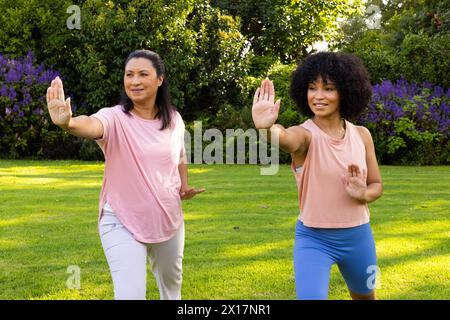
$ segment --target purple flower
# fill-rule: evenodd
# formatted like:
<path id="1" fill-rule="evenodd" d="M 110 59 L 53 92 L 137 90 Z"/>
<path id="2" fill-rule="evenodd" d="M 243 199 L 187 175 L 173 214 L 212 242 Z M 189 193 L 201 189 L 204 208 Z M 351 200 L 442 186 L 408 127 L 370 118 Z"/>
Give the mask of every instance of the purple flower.
<path id="1" fill-rule="evenodd" d="M 35 70 L 37 74 L 39 74 L 43 72 L 45 67 L 44 68 L 44 64 L 40 64 L 40 66 L 39 64 Z"/>
<path id="2" fill-rule="evenodd" d="M 444 90 L 443 88 L 439 86 L 435 86 L 434 89 L 433 93 L 432 95 L 436 97 L 440 97 L 444 94 Z"/>
<path id="3" fill-rule="evenodd" d="M 20 80 L 21 76 L 14 68 L 10 68 L 10 69 L 6 75 L 5 78 L 6 83 L 11 83 L 18 82 Z"/>
<path id="4" fill-rule="evenodd" d="M 31 103 L 32 102 L 32 98 L 30 94 L 28 93 L 30 92 L 25 91 L 23 94 L 23 102 L 22 100 L 23 105 L 27 105 Z"/>
<path id="5" fill-rule="evenodd" d="M 423 87 L 431 90 L 433 86 L 432 83 L 428 82 L 430 81 L 424 81 L 422 85 Z"/>
<path id="6" fill-rule="evenodd" d="M 11 109 L 7 107 L 5 109 L 5 115 L 7 116 L 11 113 Z"/>
<path id="7" fill-rule="evenodd" d="M 32 50 L 28 50 L 27 54 L 24 59 L 24 62 L 31 65 L 33 62 L 33 55 Z"/>
<path id="8" fill-rule="evenodd" d="M 397 134 L 393 127 L 395 122 L 400 118 L 407 118 L 413 120 L 415 124 L 417 132 L 429 132 L 434 133 L 439 132 L 447 136 L 448 134 L 450 119 L 450 89 L 445 89 L 439 86 L 436 86 L 427 81 L 420 85 L 416 83 L 408 83 L 403 77 L 394 83 L 388 80 L 382 82 L 373 86 L 373 95 L 372 100 L 367 110 L 361 116 L 358 121 L 363 125 L 377 125 L 381 135 L 393 135 Z M 404 108 L 407 103 L 408 108 Z"/>
<path id="9" fill-rule="evenodd" d="M 25 79 L 25 83 L 27 86 L 31 86 L 33 81 L 33 80 L 32 76 L 28 75 L 28 77 L 27 75 Z"/>
<path id="10" fill-rule="evenodd" d="M 3 85 L 2 85 L 0 89 L 0 96 L 2 96 L 6 97 L 8 94 L 8 90 L 7 86 Z"/>
<path id="11" fill-rule="evenodd" d="M 32 112 L 36 115 L 43 115 L 43 110 L 41 108 L 37 108 Z"/>
<path id="12" fill-rule="evenodd" d="M 383 81 L 379 89 L 379 90 L 381 97 L 385 97 L 389 96 L 392 92 L 393 90 L 393 86 L 391 82 L 392 81 L 386 80 L 388 81 Z"/>
<path id="13" fill-rule="evenodd" d="M 13 87 L 10 87 L 9 93 L 8 94 L 8 98 L 12 101 L 14 101 L 16 99 L 17 95 L 17 94 Z"/>
<path id="14" fill-rule="evenodd" d="M 418 120 L 422 120 L 422 119 L 424 115 L 424 108 L 423 104 L 419 103 L 417 105 L 416 117 L 417 115 Z"/>
<path id="15" fill-rule="evenodd" d="M 46 70 L 39 75 L 37 79 L 38 83 L 48 83 L 52 81 L 56 76 L 60 76 L 59 75 L 58 73 L 51 70 Z"/>

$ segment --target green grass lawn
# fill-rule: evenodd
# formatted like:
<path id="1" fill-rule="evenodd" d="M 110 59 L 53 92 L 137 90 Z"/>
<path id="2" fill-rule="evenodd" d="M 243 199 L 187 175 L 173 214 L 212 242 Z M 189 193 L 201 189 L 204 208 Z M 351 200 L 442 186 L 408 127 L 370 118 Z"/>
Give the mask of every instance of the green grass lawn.
<path id="1" fill-rule="evenodd" d="M 14 161 L 0 160 L 0 299 L 113 299 L 112 283 L 97 231 L 98 200 L 103 172 L 103 163 L 68 161 Z M 295 299 L 293 267 L 293 252 L 294 230 L 298 212 L 296 186 L 288 166 L 282 166 L 276 176 L 261 176 L 258 166 L 244 165 L 190 165 L 190 185 L 207 188 L 207 192 L 183 204 L 185 215 L 186 236 L 182 295 L 183 299 Z M 381 280 L 377 295 L 378 299 L 450 299 L 450 167 L 401 167 L 383 166 L 384 196 L 370 206 L 372 226 L 375 237 Z M 332 269 L 329 293 L 329 299 L 349 299 L 344 282 L 335 265 Z M 74 264 L 81 269 L 81 289 L 69 289 L 65 283 L 70 276 L 66 269 Z M 159 295 L 150 269 L 148 269 L 148 299 L 158 299 Z"/>

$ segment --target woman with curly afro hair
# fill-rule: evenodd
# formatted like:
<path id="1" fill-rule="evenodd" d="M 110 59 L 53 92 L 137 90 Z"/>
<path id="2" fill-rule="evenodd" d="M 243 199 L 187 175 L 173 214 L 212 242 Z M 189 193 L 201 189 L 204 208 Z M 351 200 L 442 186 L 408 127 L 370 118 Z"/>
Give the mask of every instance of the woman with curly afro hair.
<path id="1" fill-rule="evenodd" d="M 275 90 L 273 84 L 269 79 L 265 79 L 255 93 L 252 110 L 252 116 L 256 129 L 268 129 L 268 139 L 278 142 L 280 149 L 291 154 L 292 161 L 291 166 L 298 187 L 300 211 L 296 226 L 294 248 L 294 267 L 297 299 L 327 299 L 331 266 L 337 264 L 353 299 L 375 299 L 375 286 L 377 273 L 375 245 L 370 225 L 370 216 L 368 204 L 378 199 L 382 193 L 382 183 L 371 133 L 364 127 L 355 125 L 349 121 L 355 119 L 368 105 L 372 93 L 368 74 L 360 59 L 352 54 L 329 52 L 322 52 L 308 56 L 302 61 L 294 72 L 291 80 L 290 95 L 298 107 L 300 112 L 310 118 L 299 125 L 287 128 L 275 123 L 280 109 L 280 100 L 275 101 Z"/>

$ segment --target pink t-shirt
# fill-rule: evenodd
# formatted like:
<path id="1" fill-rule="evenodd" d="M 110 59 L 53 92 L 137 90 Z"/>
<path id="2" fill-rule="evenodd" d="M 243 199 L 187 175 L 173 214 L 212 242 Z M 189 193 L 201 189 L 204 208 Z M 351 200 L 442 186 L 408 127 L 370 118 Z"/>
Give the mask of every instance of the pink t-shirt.
<path id="1" fill-rule="evenodd" d="M 347 174 L 349 164 L 357 164 L 361 171 L 367 172 L 366 155 L 365 146 L 356 126 L 346 120 L 346 131 L 343 139 L 334 139 L 321 130 L 311 119 L 304 122 L 301 126 L 310 132 L 312 137 L 305 161 L 302 167 L 296 168 L 292 165 L 298 188 L 300 213 L 299 218 L 305 226 L 321 228 L 344 228 L 358 226 L 369 222 L 370 213 L 367 204 L 362 204 L 348 195 L 341 180 L 341 174 Z"/>
<path id="2" fill-rule="evenodd" d="M 133 236 L 137 240 L 144 243 L 156 243 L 165 241 L 171 238 L 179 228 L 183 220 L 183 215 L 180 195 L 181 181 L 178 169 L 181 157 L 184 153 L 184 133 L 185 127 L 179 112 L 173 112 L 172 125 L 161 132 L 160 128 L 162 123 L 160 119 L 148 120 L 139 117 L 131 113 L 126 115 L 122 110 L 122 106 L 118 105 L 110 108 L 104 108 L 92 115 L 102 122 L 104 130 L 103 138 L 95 140 L 103 151 L 105 158 L 105 164 L 104 175 L 99 204 L 99 221 L 104 203 L 108 202 L 121 222 Z"/>

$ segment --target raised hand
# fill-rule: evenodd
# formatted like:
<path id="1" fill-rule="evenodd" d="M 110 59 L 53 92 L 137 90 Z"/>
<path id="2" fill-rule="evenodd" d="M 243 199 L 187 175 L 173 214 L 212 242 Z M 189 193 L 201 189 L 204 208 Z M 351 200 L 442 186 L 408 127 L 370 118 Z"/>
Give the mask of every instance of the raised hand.
<path id="1" fill-rule="evenodd" d="M 354 164 L 348 165 L 348 170 L 346 175 L 342 175 L 341 179 L 344 185 L 345 189 L 350 196 L 358 201 L 365 202 L 365 196 L 367 189 L 367 172 L 361 172 L 359 166 Z"/>
<path id="2" fill-rule="evenodd" d="M 196 195 L 205 191 L 205 189 L 197 189 L 189 187 L 188 187 L 185 189 L 181 188 L 180 193 L 181 200 L 188 200 L 192 198 Z"/>
<path id="3" fill-rule="evenodd" d="M 61 127 L 67 127 L 71 118 L 72 118 L 72 114 L 70 102 L 70 97 L 65 100 L 62 80 L 57 76 L 51 83 L 51 87 L 48 87 L 46 97 L 47 101 L 47 105 L 50 116 L 53 123 Z"/>
<path id="4" fill-rule="evenodd" d="M 280 99 L 275 102 L 274 103 L 275 93 L 273 82 L 268 79 L 264 79 L 261 84 L 261 87 L 256 90 L 254 97 L 252 109 L 252 116 L 254 124 L 257 129 L 267 129 L 271 127 L 275 122 L 278 117 L 278 113 L 280 108 Z"/>

